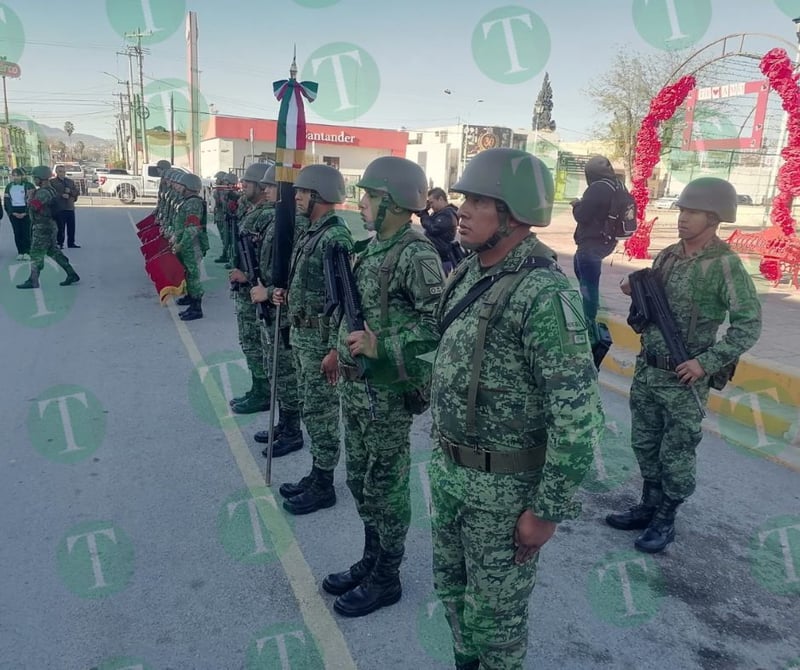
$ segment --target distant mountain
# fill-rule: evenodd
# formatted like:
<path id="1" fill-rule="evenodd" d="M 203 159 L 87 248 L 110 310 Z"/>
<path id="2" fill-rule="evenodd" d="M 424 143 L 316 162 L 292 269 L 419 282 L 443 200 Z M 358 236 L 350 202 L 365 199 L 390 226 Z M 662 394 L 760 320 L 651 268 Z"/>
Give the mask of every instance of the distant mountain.
<path id="1" fill-rule="evenodd" d="M 87 148 L 94 147 L 114 146 L 114 140 L 102 138 L 92 135 L 74 132 L 70 138 L 63 129 L 50 127 L 43 124 L 37 124 L 48 139 L 54 141 L 62 141 L 66 143 L 74 143 L 79 141 L 83 142 Z"/>

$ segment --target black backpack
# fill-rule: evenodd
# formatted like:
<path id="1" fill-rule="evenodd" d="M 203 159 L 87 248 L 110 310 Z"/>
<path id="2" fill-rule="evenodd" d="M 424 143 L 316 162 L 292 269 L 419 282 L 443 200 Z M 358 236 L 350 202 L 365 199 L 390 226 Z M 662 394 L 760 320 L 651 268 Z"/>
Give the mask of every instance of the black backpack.
<path id="1" fill-rule="evenodd" d="M 613 190 L 611 204 L 604 231 L 605 235 L 612 240 L 631 238 L 637 228 L 637 213 L 635 200 L 622 182 L 617 179 L 615 183 L 607 179 L 601 180 Z"/>

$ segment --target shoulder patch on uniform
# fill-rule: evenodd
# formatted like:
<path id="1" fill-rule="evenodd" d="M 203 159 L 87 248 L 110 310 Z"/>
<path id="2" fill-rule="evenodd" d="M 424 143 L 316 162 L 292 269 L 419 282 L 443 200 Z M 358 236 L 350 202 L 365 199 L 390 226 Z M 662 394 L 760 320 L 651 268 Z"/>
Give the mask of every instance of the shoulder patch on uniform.
<path id="1" fill-rule="evenodd" d="M 433 259 L 421 258 L 414 259 L 417 264 L 420 274 L 425 285 L 429 287 L 432 286 L 436 286 L 440 287 L 443 282 L 442 272 L 437 262 Z"/>
<path id="2" fill-rule="evenodd" d="M 587 324 L 583 307 L 583 302 L 580 293 L 576 290 L 570 289 L 558 291 L 559 299 L 567 331 L 572 332 L 578 332 L 586 330 Z"/>

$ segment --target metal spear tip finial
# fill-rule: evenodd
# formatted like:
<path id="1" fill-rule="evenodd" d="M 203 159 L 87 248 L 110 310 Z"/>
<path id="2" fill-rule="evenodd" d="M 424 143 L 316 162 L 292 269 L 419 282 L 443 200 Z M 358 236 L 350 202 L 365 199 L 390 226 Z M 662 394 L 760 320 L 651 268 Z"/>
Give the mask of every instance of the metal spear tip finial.
<path id="1" fill-rule="evenodd" d="M 295 79 L 297 74 L 296 55 L 296 45 L 294 45 L 293 61 L 290 67 L 290 78 Z"/>

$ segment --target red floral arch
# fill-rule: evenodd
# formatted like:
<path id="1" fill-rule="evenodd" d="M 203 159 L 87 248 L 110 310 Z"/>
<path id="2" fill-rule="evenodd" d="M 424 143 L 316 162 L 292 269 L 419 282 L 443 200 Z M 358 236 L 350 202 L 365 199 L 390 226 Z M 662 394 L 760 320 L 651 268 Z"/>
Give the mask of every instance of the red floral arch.
<path id="1" fill-rule="evenodd" d="M 767 78 L 770 86 L 781 97 L 783 109 L 788 113 L 788 140 L 781 152 L 784 161 L 777 174 L 777 193 L 771 204 L 770 217 L 772 224 L 779 227 L 784 237 L 794 236 L 796 223 L 791 212 L 792 201 L 800 192 L 800 90 L 792 61 L 783 48 L 775 48 L 764 55 L 760 62 L 760 69 Z M 660 158 L 661 144 L 658 134 L 659 125 L 673 116 L 696 84 L 695 77 L 688 75 L 663 88 L 651 102 L 648 113 L 644 119 L 637 135 L 636 153 L 632 177 L 632 194 L 636 202 L 639 225 L 635 234 L 625 241 L 624 249 L 629 258 L 648 259 L 652 223 L 645 222 L 645 212 L 649 199 L 647 184 Z M 762 261 L 760 272 L 769 279 L 774 279 L 779 271 L 774 261 Z"/>

